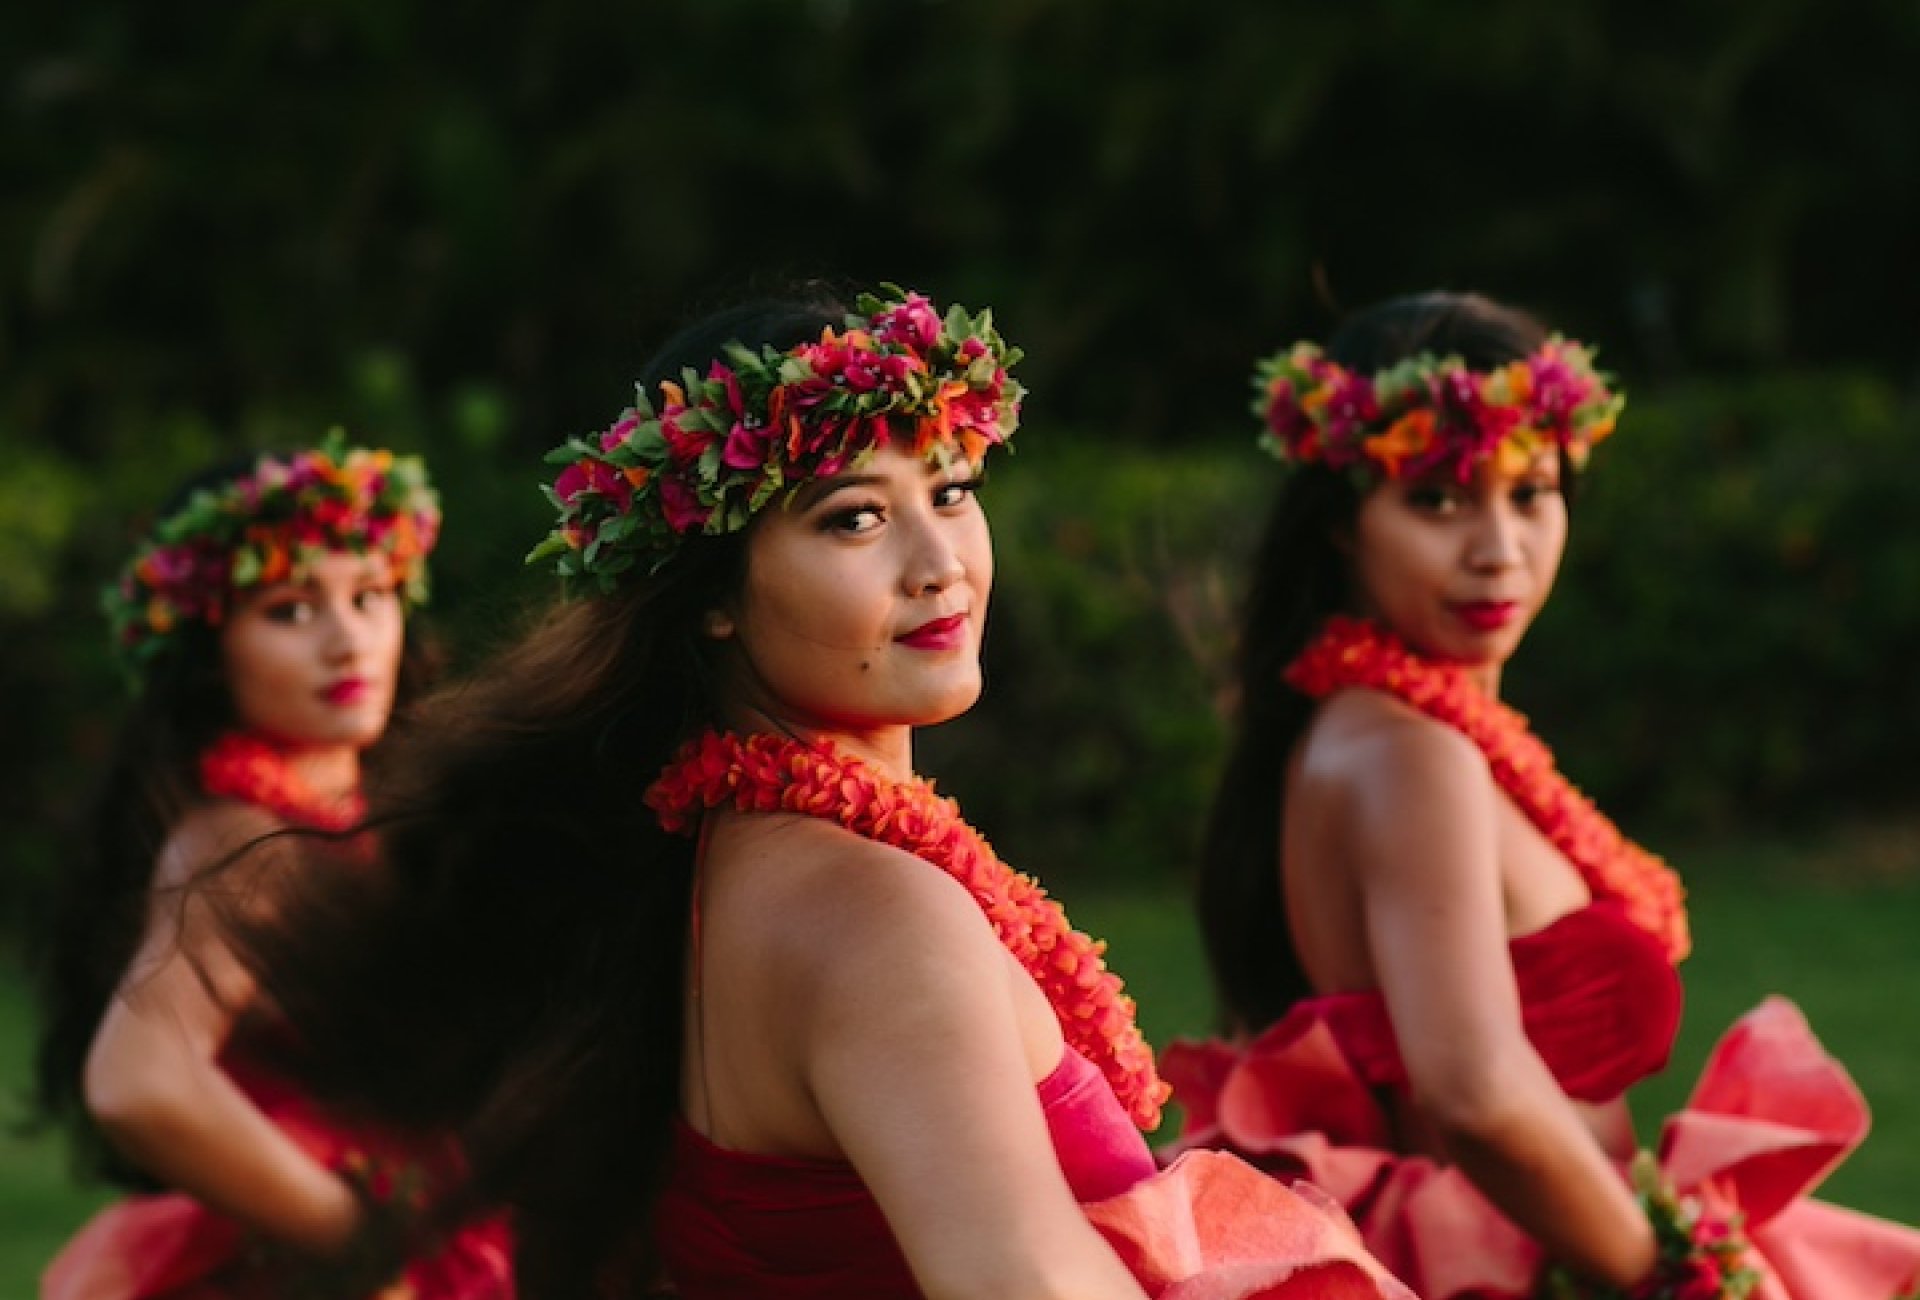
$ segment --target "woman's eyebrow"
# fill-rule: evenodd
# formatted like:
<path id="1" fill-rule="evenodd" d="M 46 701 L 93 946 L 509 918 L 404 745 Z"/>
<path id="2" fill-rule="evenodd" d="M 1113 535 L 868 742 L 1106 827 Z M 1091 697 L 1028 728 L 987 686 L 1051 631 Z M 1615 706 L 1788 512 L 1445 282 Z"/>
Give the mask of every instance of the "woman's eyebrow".
<path id="1" fill-rule="evenodd" d="M 887 481 L 883 476 L 870 474 L 839 475 L 829 479 L 816 480 L 803 486 L 795 495 L 794 504 L 797 509 L 807 510 L 841 490 L 854 487 L 882 484 Z"/>

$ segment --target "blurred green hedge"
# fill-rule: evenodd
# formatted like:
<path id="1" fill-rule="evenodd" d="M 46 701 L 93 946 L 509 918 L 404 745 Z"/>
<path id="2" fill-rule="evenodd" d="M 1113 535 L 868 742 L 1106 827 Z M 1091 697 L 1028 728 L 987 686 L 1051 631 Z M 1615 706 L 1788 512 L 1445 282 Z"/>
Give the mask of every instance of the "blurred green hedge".
<path id="1" fill-rule="evenodd" d="M 1819 823 L 1894 806 L 1920 779 L 1912 724 L 1920 710 L 1920 477 L 1913 468 L 1920 413 L 1882 380 L 1854 374 L 1814 374 L 1751 382 L 1691 385 L 1640 396 L 1580 487 L 1568 560 L 1557 594 L 1504 680 L 1508 694 L 1555 746 L 1566 769 L 1629 829 L 1654 841 Z M 1039 410 L 983 490 L 996 535 L 998 578 L 987 648 L 988 692 L 979 709 L 923 738 L 920 757 L 1015 862 L 1052 876 L 1149 878 L 1187 869 L 1225 733 L 1214 702 L 1249 551 L 1280 471 L 1238 433 L 1166 448 L 1108 442 L 1047 423 Z M 33 884 L 56 869 L 64 848 L 57 824 L 72 817 L 110 739 L 122 694 L 107 659 L 93 595 L 122 555 L 125 522 L 221 441 L 192 422 L 129 443 L 97 473 L 47 454 L 16 457 L 0 487 L 0 708 L 9 739 L 0 749 L 0 927 L 23 920 Z M 511 412 L 481 389 L 442 409 L 421 402 L 403 364 L 375 359 L 343 407 L 353 427 L 389 430 L 394 445 L 428 448 L 448 506 L 432 625 L 468 657 L 548 588 L 518 562 L 544 524 L 535 462 L 501 445 Z M 271 441 L 287 420 L 261 415 L 244 426 L 250 441 Z"/>
<path id="2" fill-rule="evenodd" d="M 1920 472 L 1920 412 L 1874 378 L 1833 374 L 1681 387 L 1638 400 L 1579 488 L 1568 559 L 1552 601 L 1504 678 L 1504 691 L 1554 746 L 1566 771 L 1634 834 L 1654 840 L 1696 840 L 1730 832 L 1806 827 L 1892 808 L 1920 782 L 1920 675 Z M 1248 556 L 1280 472 L 1247 443 L 1162 450 L 1097 445 L 1034 427 L 986 487 L 1001 572 L 988 648 L 989 694 L 972 716 L 928 737 L 922 755 L 1014 860 L 1044 871 L 1143 877 L 1188 869 L 1225 735 L 1212 703 L 1223 676 Z"/>

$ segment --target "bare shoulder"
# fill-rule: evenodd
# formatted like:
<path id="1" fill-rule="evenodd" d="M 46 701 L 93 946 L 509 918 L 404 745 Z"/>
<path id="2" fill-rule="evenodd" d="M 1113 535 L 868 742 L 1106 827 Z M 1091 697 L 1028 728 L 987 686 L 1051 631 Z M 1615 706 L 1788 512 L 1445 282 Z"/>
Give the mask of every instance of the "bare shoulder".
<path id="1" fill-rule="evenodd" d="M 154 884 L 168 889 L 193 883 L 215 869 L 242 872 L 258 863 L 236 859 L 237 853 L 284 826 L 279 820 L 256 806 L 234 801 L 220 800 L 194 805 L 173 826 L 156 862 Z M 256 853 L 267 855 L 273 851 L 264 844 Z"/>
<path id="2" fill-rule="evenodd" d="M 1366 813 L 1384 804 L 1403 805 L 1410 801 L 1465 799 L 1480 802 L 1492 797 L 1492 780 L 1484 756 L 1468 737 L 1390 696 L 1371 690 L 1350 689 L 1333 694 L 1320 708 L 1307 735 L 1298 774 L 1303 789 L 1337 807 Z"/>
<path id="3" fill-rule="evenodd" d="M 814 818 L 755 818 L 755 824 L 736 824 L 716 850 L 728 854 L 726 890 L 730 921 L 745 930 L 778 975 L 809 980 L 863 979 L 874 968 L 897 971 L 931 962 L 986 966 L 999 960 L 1000 947 L 977 904 L 965 888 L 939 868 L 903 850 L 867 839 Z"/>

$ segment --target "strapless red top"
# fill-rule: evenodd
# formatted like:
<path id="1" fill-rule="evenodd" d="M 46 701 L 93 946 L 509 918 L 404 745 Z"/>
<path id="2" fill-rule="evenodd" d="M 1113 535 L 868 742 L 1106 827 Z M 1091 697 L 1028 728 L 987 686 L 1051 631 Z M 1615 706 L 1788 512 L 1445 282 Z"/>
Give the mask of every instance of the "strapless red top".
<path id="1" fill-rule="evenodd" d="M 1566 1094 L 1582 1101 L 1599 1102 L 1616 1098 L 1635 1082 L 1665 1068 L 1683 1004 L 1681 983 L 1659 940 L 1628 919 L 1618 904 L 1597 901 L 1509 944 L 1527 1036 Z M 1319 996 L 1301 1002 L 1261 1038 L 1290 1039 L 1304 1023 L 1325 1023 L 1356 1073 L 1369 1085 L 1405 1086 L 1407 1077 L 1383 997 L 1377 990 Z"/>
<path id="2" fill-rule="evenodd" d="M 759 1155 L 722 1149 L 684 1123 L 676 1123 L 673 1165 L 657 1211 L 657 1232 L 665 1264 L 682 1300 L 750 1296 L 773 1300 L 807 1300 L 859 1296 L 866 1300 L 918 1300 L 920 1293 L 882 1213 L 853 1167 L 844 1161 Z M 1098 1069 L 1070 1049 L 1037 1088 L 1060 1164 L 1077 1199 L 1090 1202 L 1120 1194 L 1155 1172 L 1153 1157 Z"/>

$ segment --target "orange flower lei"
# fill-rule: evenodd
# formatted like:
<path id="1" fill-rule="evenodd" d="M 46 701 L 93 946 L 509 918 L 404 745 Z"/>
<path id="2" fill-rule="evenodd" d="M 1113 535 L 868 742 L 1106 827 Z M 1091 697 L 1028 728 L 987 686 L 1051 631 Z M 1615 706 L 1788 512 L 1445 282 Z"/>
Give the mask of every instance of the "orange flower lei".
<path id="1" fill-rule="evenodd" d="M 204 793 L 216 798 L 229 798 L 257 805 L 290 824 L 317 830 L 344 831 L 360 825 L 365 815 L 365 801 L 357 790 L 343 797 L 327 797 L 312 789 L 289 764 L 283 752 L 255 736 L 235 732 L 221 736 L 199 756 L 199 774 Z"/>
<path id="2" fill-rule="evenodd" d="M 1523 715 L 1483 693 L 1460 666 L 1421 659 L 1391 634 L 1366 621 L 1335 616 L 1284 672 L 1287 684 L 1316 700 L 1346 686 L 1384 691 L 1466 736 L 1484 753 L 1497 784 L 1544 835 L 1578 869 L 1595 896 L 1621 901 L 1631 919 L 1665 944 L 1669 958 L 1678 964 L 1691 949 L 1682 887 L 1675 873 L 1662 860 L 1632 842 L 1558 771 L 1550 749 L 1530 731 Z"/>
<path id="3" fill-rule="evenodd" d="M 896 781 L 823 742 L 805 743 L 768 733 L 748 736 L 709 732 L 688 744 L 645 794 L 646 801 L 669 832 L 688 833 L 706 809 L 727 806 L 743 812 L 803 814 L 829 820 L 860 836 L 904 850 L 945 871 L 970 891 L 1007 950 L 1018 959 L 1050 1000 L 1069 1045 L 1099 1068 L 1138 1127 L 1156 1129 L 1169 1087 L 1159 1079 L 1151 1050 L 1136 1027 L 1134 1003 L 1102 958 L 1106 945 L 1072 929 L 1061 907 L 1031 878 L 1015 872 L 999 859 L 984 837 L 963 819 L 955 801 L 938 795 L 927 780 Z"/>

